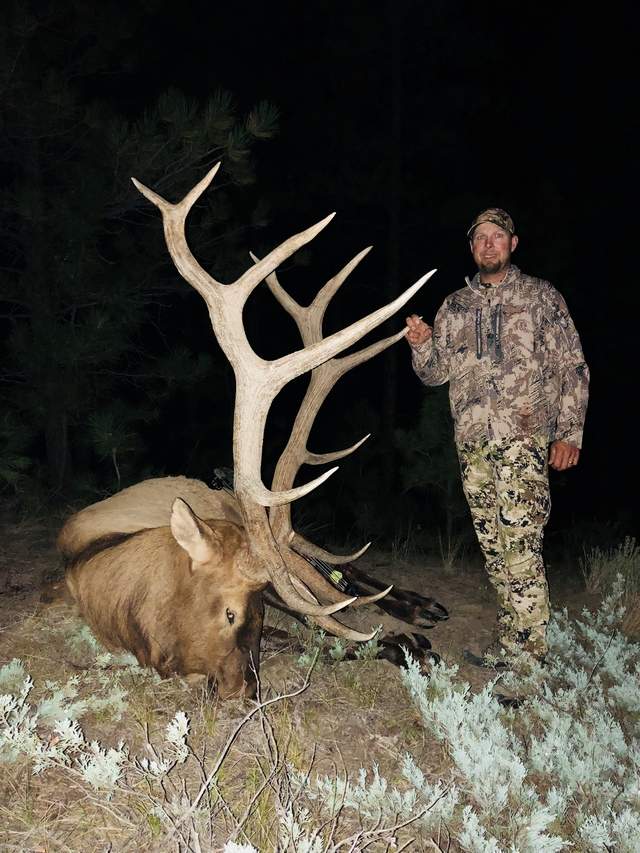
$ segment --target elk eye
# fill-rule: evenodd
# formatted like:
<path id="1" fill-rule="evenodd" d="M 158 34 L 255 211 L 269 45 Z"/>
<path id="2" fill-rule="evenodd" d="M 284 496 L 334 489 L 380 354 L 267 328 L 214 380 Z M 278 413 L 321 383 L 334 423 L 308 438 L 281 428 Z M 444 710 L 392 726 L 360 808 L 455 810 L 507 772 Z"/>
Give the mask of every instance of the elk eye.
<path id="1" fill-rule="evenodd" d="M 234 623 L 235 619 L 235 613 L 229 609 L 227 607 L 226 612 L 226 616 L 229 623 L 231 625 Z"/>

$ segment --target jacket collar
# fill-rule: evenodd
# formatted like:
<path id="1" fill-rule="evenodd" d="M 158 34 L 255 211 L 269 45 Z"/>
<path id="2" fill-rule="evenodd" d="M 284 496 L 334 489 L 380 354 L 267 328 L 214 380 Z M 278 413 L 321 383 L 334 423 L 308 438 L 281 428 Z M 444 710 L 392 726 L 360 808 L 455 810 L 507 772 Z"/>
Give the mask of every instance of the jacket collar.
<path id="1" fill-rule="evenodd" d="M 512 263 L 507 270 L 503 279 L 499 284 L 495 285 L 481 282 L 479 273 L 478 271 L 472 280 L 471 285 L 474 290 L 484 292 L 492 288 L 501 288 L 514 282 L 520 277 L 520 269 Z"/>

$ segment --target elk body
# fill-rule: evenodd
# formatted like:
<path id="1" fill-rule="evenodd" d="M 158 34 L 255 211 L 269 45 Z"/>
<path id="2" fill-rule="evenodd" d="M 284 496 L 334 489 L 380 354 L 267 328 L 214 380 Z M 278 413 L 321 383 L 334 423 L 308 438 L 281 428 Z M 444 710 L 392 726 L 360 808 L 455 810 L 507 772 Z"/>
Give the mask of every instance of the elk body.
<path id="1" fill-rule="evenodd" d="M 360 253 L 323 287 L 309 307 L 301 307 L 283 290 L 275 275 L 276 267 L 318 233 L 332 217 L 287 240 L 247 270 L 236 282 L 225 286 L 211 277 L 193 257 L 185 239 L 185 220 L 192 205 L 211 182 L 218 165 L 179 203 L 171 204 L 134 180 L 137 187 L 162 213 L 167 247 L 180 274 L 203 296 L 208 308 L 214 332 L 237 377 L 234 422 L 234 495 L 211 489 L 199 481 L 176 477 L 147 480 L 77 513 L 67 521 L 57 540 L 65 562 L 67 585 L 87 622 L 108 647 L 129 649 L 143 665 L 154 666 L 160 673 L 203 673 L 217 682 L 220 696 L 255 695 L 263 612 L 262 592 L 268 585 L 290 611 L 310 616 L 330 634 L 361 641 L 374 635 L 353 631 L 331 615 L 349 605 L 358 606 L 379 600 L 390 590 L 355 598 L 340 593 L 304 557 L 316 557 L 334 565 L 351 561 L 364 551 L 338 558 L 304 539 L 292 529 L 290 503 L 322 483 L 336 468 L 301 487 L 292 487 L 300 465 L 330 463 L 354 451 L 365 439 L 345 450 L 324 454 L 310 453 L 306 444 L 315 416 L 334 383 L 349 370 L 403 338 L 405 330 L 343 358 L 337 355 L 400 309 L 433 273 L 427 274 L 394 301 L 328 338 L 322 336 L 322 321 L 330 299 L 368 250 Z M 263 279 L 299 328 L 304 347 L 275 361 L 262 360 L 252 349 L 242 328 L 242 310 L 250 294 Z M 272 490 L 262 484 L 260 468 L 264 427 L 272 400 L 289 381 L 311 370 L 310 383 L 287 444 L 276 467 Z"/>

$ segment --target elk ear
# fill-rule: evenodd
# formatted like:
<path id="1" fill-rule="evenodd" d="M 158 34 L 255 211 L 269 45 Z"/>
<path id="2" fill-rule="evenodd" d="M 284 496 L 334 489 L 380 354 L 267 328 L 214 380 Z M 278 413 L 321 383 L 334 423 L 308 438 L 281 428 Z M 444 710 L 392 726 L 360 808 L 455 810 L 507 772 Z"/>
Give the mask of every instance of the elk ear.
<path id="1" fill-rule="evenodd" d="M 177 498 L 173 501 L 170 524 L 172 534 L 177 542 L 187 553 L 194 564 L 199 563 L 219 564 L 222 560 L 223 552 L 222 543 L 219 536 L 193 512 L 187 503 L 182 498 Z"/>

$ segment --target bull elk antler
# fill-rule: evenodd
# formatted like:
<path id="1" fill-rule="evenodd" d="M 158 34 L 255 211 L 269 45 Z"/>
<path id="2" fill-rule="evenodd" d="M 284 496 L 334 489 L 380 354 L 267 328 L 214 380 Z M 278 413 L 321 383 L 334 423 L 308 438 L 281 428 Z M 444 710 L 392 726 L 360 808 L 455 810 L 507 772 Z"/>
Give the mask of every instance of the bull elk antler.
<path id="1" fill-rule="evenodd" d="M 319 404 L 323 401 L 331 387 L 344 372 L 402 337 L 404 331 L 349 357 L 333 359 L 396 312 L 416 293 L 435 271 L 428 273 L 393 301 L 327 338 L 322 338 L 321 321 L 330 298 L 363 253 L 324 287 L 303 318 L 303 310 L 298 305 L 299 328 L 304 328 L 302 349 L 275 360 L 264 360 L 254 352 L 245 334 L 242 319 L 244 305 L 255 287 L 298 249 L 312 240 L 333 218 L 334 214 L 286 240 L 232 283 L 225 285 L 215 279 L 202 268 L 189 249 L 185 233 L 185 222 L 190 209 L 211 182 L 219 167 L 218 163 L 179 203 L 172 204 L 136 180 L 132 179 L 139 191 L 161 210 L 166 242 L 174 264 L 182 276 L 205 299 L 216 338 L 234 370 L 236 385 L 233 438 L 234 488 L 241 510 L 250 548 L 250 563 L 246 570 L 255 580 L 272 583 L 285 604 L 300 613 L 323 618 L 356 601 L 341 594 L 311 569 L 306 561 L 292 549 L 286 520 L 291 515 L 273 519 L 278 532 L 275 537 L 265 508 L 283 507 L 317 487 L 336 471 L 336 466 L 303 486 L 292 488 L 296 470 L 307 460 L 306 439 L 319 405 L 302 406 L 294 430 L 300 438 L 287 446 L 281 475 L 276 471 L 273 491 L 264 486 L 261 475 L 261 455 L 267 415 L 274 398 L 287 383 L 306 372 L 330 363 L 314 382 L 316 388 L 320 383 Z M 323 620 L 333 633 L 359 640 L 369 639 L 373 635 L 352 631 L 334 620 Z M 270 286 L 288 310 L 295 303 L 271 280 Z M 331 604 L 320 606 L 313 591 L 330 598 Z M 336 460 L 356 447 L 331 456 Z M 327 456 L 313 458 L 318 462 L 331 461 Z M 359 601 L 377 600 L 383 593 Z"/>

